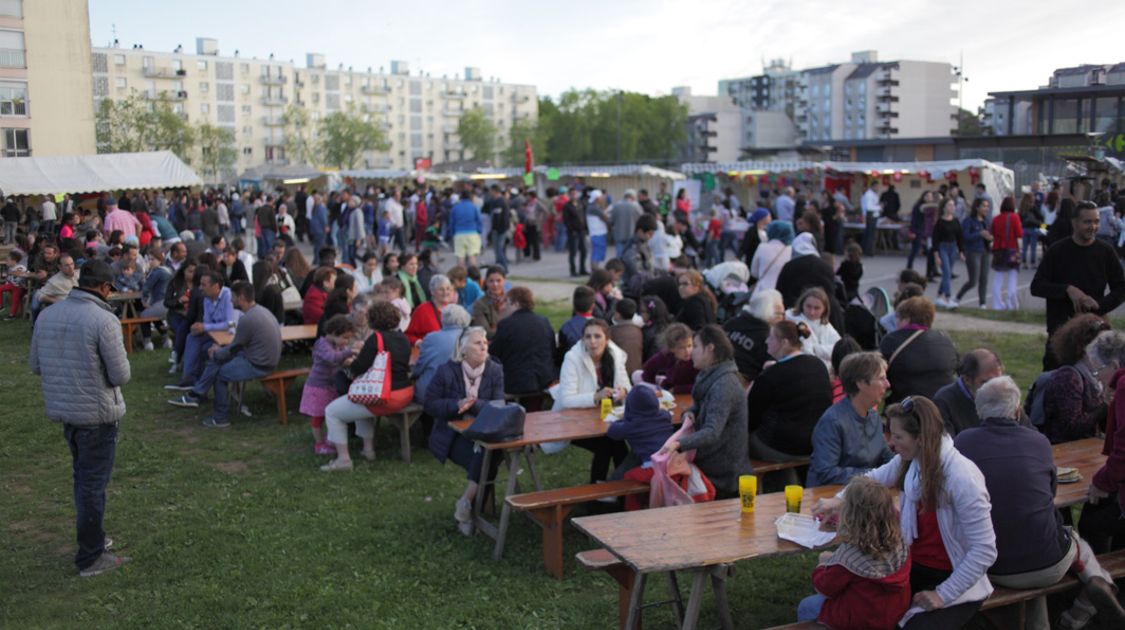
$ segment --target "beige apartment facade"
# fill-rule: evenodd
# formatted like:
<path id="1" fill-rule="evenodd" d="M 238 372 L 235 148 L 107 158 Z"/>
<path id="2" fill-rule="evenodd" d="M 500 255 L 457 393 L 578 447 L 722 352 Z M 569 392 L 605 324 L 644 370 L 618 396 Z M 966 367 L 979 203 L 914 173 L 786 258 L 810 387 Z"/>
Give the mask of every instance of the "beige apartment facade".
<path id="1" fill-rule="evenodd" d="M 198 38 L 195 55 L 181 51 L 161 52 L 139 48 L 95 47 L 92 52 L 94 102 L 125 98 L 134 91 L 153 101 L 167 97 L 175 111 L 192 124 L 206 122 L 233 131 L 238 154 L 235 172 L 263 164 L 286 164 L 298 161 L 287 155 L 283 115 L 291 104 L 305 111 L 314 130 L 319 120 L 332 113 L 352 109 L 381 124 L 391 148 L 383 152 L 368 152 L 357 168 L 378 169 L 411 169 L 419 158 L 429 158 L 434 164 L 465 159 L 456 131 L 461 114 L 478 106 L 498 128 L 497 151 L 507 146 L 511 126 L 518 120 L 536 121 L 539 112 L 536 87 L 482 79 L 477 68 L 466 68 L 463 76 L 438 78 L 410 70 L 405 62 L 391 61 L 390 71 L 339 67 L 329 70 L 322 55 L 309 53 L 303 68 L 290 61 L 242 57 L 239 53 L 220 55 L 216 39 Z M 216 174 L 201 173 L 207 179 L 216 180 Z"/>
<path id="2" fill-rule="evenodd" d="M 27 0 L 0 0 L 0 157 L 43 157 L 96 153 L 93 103 L 88 99 L 92 84 L 89 71 L 91 59 L 87 0 L 54 0 L 50 2 Z"/>

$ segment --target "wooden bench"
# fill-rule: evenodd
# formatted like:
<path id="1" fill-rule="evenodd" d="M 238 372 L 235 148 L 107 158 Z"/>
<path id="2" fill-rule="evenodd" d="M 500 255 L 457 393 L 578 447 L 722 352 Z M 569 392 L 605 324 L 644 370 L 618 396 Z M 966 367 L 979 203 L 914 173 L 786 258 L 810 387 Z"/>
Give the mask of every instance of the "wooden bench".
<path id="1" fill-rule="evenodd" d="M 411 452 L 410 431 L 413 424 L 420 418 L 423 413 L 423 407 L 416 403 L 412 402 L 398 413 L 386 416 L 381 416 L 376 419 L 376 433 L 382 420 L 386 419 L 396 427 L 398 428 L 400 435 L 400 453 L 404 462 L 411 463 Z"/>
<path id="2" fill-rule="evenodd" d="M 1026 603 L 1038 598 L 1065 592 L 1080 586 L 1079 580 L 1073 574 L 1067 574 L 1062 580 L 1049 586 L 1035 589 L 1013 589 L 994 585 L 994 591 L 981 607 L 981 612 L 1015 606 L 1019 606 L 1018 628 L 1024 628 L 1026 621 Z M 1098 556 L 1098 560 L 1102 567 L 1116 579 L 1125 578 L 1125 549 Z M 809 630 L 825 627 L 815 622 L 803 622 L 773 627 L 769 630 Z"/>
<path id="3" fill-rule="evenodd" d="M 593 501 L 603 498 L 618 497 L 649 492 L 649 487 L 647 483 L 630 480 L 618 480 L 595 484 L 525 493 L 506 497 L 506 503 L 514 510 L 526 512 L 543 530 L 543 554 L 544 566 L 550 574 L 559 579 L 563 578 L 563 540 L 562 527 L 566 517 L 575 505 Z"/>
<path id="4" fill-rule="evenodd" d="M 162 318 L 156 317 L 133 317 L 131 318 L 124 318 L 120 320 L 121 324 L 125 349 L 127 354 L 131 354 L 133 350 L 133 336 L 137 328 L 144 324 L 152 324 L 162 321 Z"/>
<path id="5" fill-rule="evenodd" d="M 288 425 L 288 416 L 286 398 L 286 388 L 299 377 L 306 376 L 310 373 L 310 368 L 296 368 L 286 370 L 276 371 L 259 379 L 263 386 L 275 396 L 277 403 L 278 420 L 280 424 Z"/>

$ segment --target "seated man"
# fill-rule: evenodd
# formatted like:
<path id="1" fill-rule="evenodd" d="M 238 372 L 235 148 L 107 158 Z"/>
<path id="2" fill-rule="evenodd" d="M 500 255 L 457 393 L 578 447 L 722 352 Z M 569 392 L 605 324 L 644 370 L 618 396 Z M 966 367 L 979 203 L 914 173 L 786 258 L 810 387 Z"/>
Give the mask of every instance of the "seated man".
<path id="1" fill-rule="evenodd" d="M 37 316 L 39 311 L 48 306 L 66 298 L 72 289 L 77 288 L 78 276 L 74 259 L 68 253 L 58 257 L 58 272 L 50 276 L 42 287 L 33 294 L 31 306 L 33 318 Z"/>
<path id="2" fill-rule="evenodd" d="M 947 433 L 953 438 L 962 431 L 980 425 L 980 419 L 977 415 L 974 399 L 977 390 L 988 381 L 1004 374 L 1004 367 L 996 352 L 986 348 L 978 348 L 970 351 L 963 356 L 958 366 L 958 378 L 952 383 L 944 386 L 935 393 L 933 400 L 941 413 Z M 1019 423 L 1027 427 L 1031 427 L 1030 420 L 1021 412 Z"/>
<path id="3" fill-rule="evenodd" d="M 182 391 L 190 391 L 200 375 L 213 342 L 209 332 L 228 330 L 236 319 L 235 308 L 232 302 L 230 289 L 223 286 L 223 275 L 217 268 L 201 276 L 199 288 L 203 296 L 203 317 L 201 321 L 192 324 L 185 345 L 182 376 L 178 384 L 164 386 L 167 390 Z"/>
<path id="4" fill-rule="evenodd" d="M 1125 627 L 1125 611 L 1117 601 L 1112 576 L 1100 566 L 1093 551 L 1074 529 L 1064 525 L 1054 503 L 1057 475 L 1050 443 L 1043 434 L 1019 426 L 1020 389 L 1010 377 L 1002 376 L 988 381 L 976 392 L 975 407 L 981 421 L 978 427 L 964 430 L 955 440 L 955 448 L 978 467 L 983 475 L 992 502 L 991 517 L 995 531 L 998 556 L 987 575 L 994 584 L 1012 588 L 1039 588 L 1054 584 L 1073 571 L 1085 586 L 1070 609 L 1063 613 L 1058 626 L 1065 628 L 1081 628 L 1097 613 L 1104 627 Z M 1027 628 L 1049 628 L 1046 601 L 1041 597 L 1032 603 L 1027 614 Z"/>
<path id="5" fill-rule="evenodd" d="M 272 313 L 255 302 L 253 286 L 246 282 L 236 282 L 230 290 L 235 307 L 242 311 L 232 342 L 226 347 L 211 346 L 208 350 L 209 360 L 201 375 L 189 392 L 179 398 L 167 401 L 174 406 L 195 408 L 204 401 L 208 389 L 214 388 L 213 415 L 201 421 L 204 427 L 223 428 L 231 426 L 228 418 L 229 406 L 227 387 L 229 383 L 258 379 L 271 373 L 279 362 L 282 346 L 280 329 Z"/>

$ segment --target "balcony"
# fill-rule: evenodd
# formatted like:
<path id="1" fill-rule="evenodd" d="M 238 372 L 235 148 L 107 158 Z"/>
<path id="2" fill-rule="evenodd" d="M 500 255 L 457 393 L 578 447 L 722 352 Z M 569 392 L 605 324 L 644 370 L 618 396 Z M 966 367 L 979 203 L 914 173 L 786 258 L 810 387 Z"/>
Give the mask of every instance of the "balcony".
<path id="1" fill-rule="evenodd" d="M 181 79 L 186 76 L 186 70 L 182 69 L 174 70 L 170 68 L 163 68 L 147 67 L 142 70 L 143 76 L 147 78 L 166 79 Z"/>
<path id="2" fill-rule="evenodd" d="M 268 127 L 277 127 L 284 126 L 284 121 L 280 118 L 272 118 L 268 116 L 263 116 L 261 119 L 261 124 Z"/>
<path id="3" fill-rule="evenodd" d="M 286 85 L 288 77 L 283 75 L 261 75 L 259 78 L 260 83 L 266 85 Z"/>
<path id="4" fill-rule="evenodd" d="M 151 100 L 159 100 L 166 99 L 172 101 L 182 101 L 186 99 L 188 95 L 186 91 L 176 91 L 162 90 L 158 91 L 146 90 L 143 93 L 144 98 Z"/>
<path id="5" fill-rule="evenodd" d="M 447 134 L 452 133 L 457 133 L 458 129 L 458 126 L 454 124 L 444 124 L 442 127 L 442 131 Z"/>
<path id="6" fill-rule="evenodd" d="M 267 147 L 285 147 L 285 140 L 284 135 L 279 135 L 274 137 L 264 139 L 264 145 Z"/>
<path id="7" fill-rule="evenodd" d="M 448 89 L 443 92 L 443 96 L 448 99 L 463 99 L 468 97 L 467 93 L 461 90 L 452 89 Z"/>
<path id="8" fill-rule="evenodd" d="M 384 104 L 379 104 L 365 103 L 361 105 L 361 110 L 366 113 L 378 113 L 385 114 L 391 112 L 391 106 Z"/>
<path id="9" fill-rule="evenodd" d="M 26 68 L 26 51 L 23 49 L 18 49 L 0 48 L 0 67 L 9 68 Z"/>
<path id="10" fill-rule="evenodd" d="M 390 93 L 390 87 L 385 85 L 372 85 L 368 84 L 362 86 L 361 89 L 362 93 L 366 94 L 385 95 Z"/>
<path id="11" fill-rule="evenodd" d="M 892 107 L 891 103 L 887 102 L 880 102 L 876 104 L 876 112 L 880 114 L 890 114 L 892 111 Z"/>
<path id="12" fill-rule="evenodd" d="M 266 106 L 286 106 L 289 100 L 283 96 L 267 96 L 269 95 L 261 97 L 260 102 Z"/>
<path id="13" fill-rule="evenodd" d="M 447 109 L 443 109 L 442 113 L 444 116 L 455 117 L 460 118 L 465 112 L 465 110 L 453 109 L 445 108 Z"/>

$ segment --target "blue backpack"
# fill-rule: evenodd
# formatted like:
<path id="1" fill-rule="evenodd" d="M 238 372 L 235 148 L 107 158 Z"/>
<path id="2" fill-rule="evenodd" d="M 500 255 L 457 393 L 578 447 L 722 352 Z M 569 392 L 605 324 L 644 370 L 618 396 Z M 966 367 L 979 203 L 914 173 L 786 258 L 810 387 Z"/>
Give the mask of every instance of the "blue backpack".
<path id="1" fill-rule="evenodd" d="M 1024 409 L 1030 419 L 1033 426 L 1041 428 L 1045 423 L 1044 400 L 1044 393 L 1046 385 L 1051 377 L 1058 370 L 1051 370 L 1042 372 L 1031 385 L 1025 402 Z M 1063 366 L 1057 369 L 1069 369 L 1077 371 L 1073 366 Z"/>

